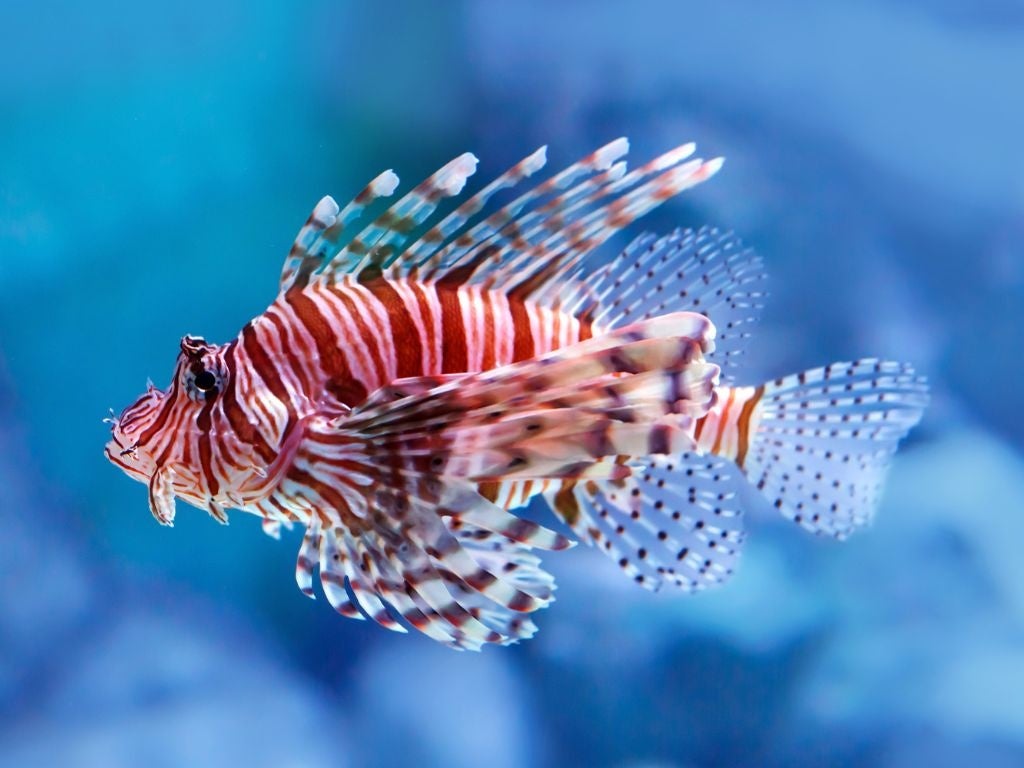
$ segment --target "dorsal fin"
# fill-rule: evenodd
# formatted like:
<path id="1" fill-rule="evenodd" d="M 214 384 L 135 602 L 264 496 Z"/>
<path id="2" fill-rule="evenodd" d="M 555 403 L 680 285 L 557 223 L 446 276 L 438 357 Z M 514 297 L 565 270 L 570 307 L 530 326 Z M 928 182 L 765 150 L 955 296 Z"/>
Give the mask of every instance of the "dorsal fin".
<path id="1" fill-rule="evenodd" d="M 296 237 L 282 270 L 281 281 L 282 290 L 298 285 L 306 285 L 312 272 L 337 255 L 341 249 L 337 245 L 348 224 L 361 216 L 365 209 L 376 199 L 392 195 L 400 181 L 393 171 L 388 170 L 375 177 L 342 211 L 332 197 L 326 196 L 319 201 Z"/>
<path id="2" fill-rule="evenodd" d="M 484 280 L 493 288 L 514 291 L 522 298 L 536 299 L 547 288 L 564 285 L 584 258 L 611 236 L 674 195 L 706 179 L 719 168 L 721 160 L 705 162 L 699 159 L 680 164 L 694 151 L 691 143 L 671 151 L 628 173 L 624 163 L 615 163 L 603 172 L 582 181 L 538 209 L 524 214 L 498 232 L 494 240 L 454 258 L 471 261 L 487 255 L 473 273 L 474 282 Z M 449 262 L 438 266 L 440 273 L 450 268 Z M 514 237 L 502 236 L 507 229 Z"/>
<path id="3" fill-rule="evenodd" d="M 322 199 L 297 237 L 282 274 L 282 290 L 303 286 L 312 280 L 334 281 L 346 275 L 387 272 L 394 277 L 417 275 L 421 280 L 484 283 L 497 290 L 516 291 L 523 299 L 567 277 L 582 259 L 610 236 L 672 196 L 712 176 L 723 161 L 688 160 L 695 148 L 693 144 L 683 145 L 628 173 L 621 159 L 628 150 L 628 141 L 619 138 L 532 188 L 498 210 L 486 215 L 486 206 L 494 192 L 517 185 L 543 167 L 546 159 L 544 147 L 525 158 L 413 240 L 413 233 L 426 224 L 442 198 L 459 196 L 476 165 L 476 158 L 467 153 L 450 162 L 373 220 L 363 225 L 369 203 L 393 193 L 398 179 L 389 171 L 378 177 L 342 210 L 330 197 Z"/>
<path id="4" fill-rule="evenodd" d="M 727 381 L 760 317 L 764 299 L 766 275 L 760 257 L 731 232 L 724 232 L 712 227 L 702 227 L 698 230 L 680 229 L 661 237 L 646 233 L 637 237 L 610 263 L 595 269 L 581 268 L 560 285 L 552 286 L 549 291 L 560 296 L 565 309 L 577 315 L 588 315 L 596 328 L 609 329 L 672 312 L 693 311 L 709 317 L 717 328 L 716 349 L 708 358 L 723 368 L 723 377 Z M 574 286 L 584 281 L 588 291 L 579 291 Z M 542 294 L 539 301 L 552 300 Z"/>

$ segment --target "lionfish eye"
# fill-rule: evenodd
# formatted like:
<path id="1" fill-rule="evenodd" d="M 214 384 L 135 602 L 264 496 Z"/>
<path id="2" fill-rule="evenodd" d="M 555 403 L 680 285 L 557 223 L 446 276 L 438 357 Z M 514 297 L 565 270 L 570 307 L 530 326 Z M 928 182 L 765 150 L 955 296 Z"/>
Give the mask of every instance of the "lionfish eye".
<path id="1" fill-rule="evenodd" d="M 216 376 L 210 371 L 203 370 L 203 371 L 196 375 L 194 379 L 194 384 L 197 389 L 204 392 L 208 392 L 212 390 L 216 387 L 217 381 Z"/>

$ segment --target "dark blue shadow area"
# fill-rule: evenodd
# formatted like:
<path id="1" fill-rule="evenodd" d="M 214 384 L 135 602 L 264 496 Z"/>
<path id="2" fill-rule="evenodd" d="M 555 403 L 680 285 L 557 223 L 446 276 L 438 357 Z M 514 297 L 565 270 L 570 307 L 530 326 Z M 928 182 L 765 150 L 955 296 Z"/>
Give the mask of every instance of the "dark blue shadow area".
<path id="1" fill-rule="evenodd" d="M 592 766 L 596 768 L 1017 766 L 1024 764 L 1024 520 L 1024 398 L 1020 397 L 1024 316 L 1024 12 L 1015 0 L 797 3 L 545 2 L 421 4 L 187 2 L 156 5 L 43 1 L 0 8 L 0 761 L 1 766 Z M 337 616 L 323 600 L 305 600 L 293 584 L 297 530 L 273 542 L 253 518 L 237 513 L 225 529 L 184 504 L 172 531 L 153 523 L 144 491 L 104 461 L 105 414 L 138 396 L 148 375 L 164 387 L 185 332 L 224 342 L 274 299 L 281 262 L 312 206 L 324 193 L 345 200 L 386 167 L 413 184 L 462 150 L 477 153 L 486 179 L 545 143 L 554 170 L 620 134 L 631 137 L 633 164 L 688 139 L 728 161 L 718 177 L 659 209 L 629 233 L 708 223 L 738 231 L 765 259 L 773 293 L 747 368 L 750 383 L 828 362 L 872 355 L 912 361 L 933 383 L 934 404 L 897 457 L 875 526 L 842 544 L 815 539 L 767 513 L 754 515 L 739 573 L 727 586 L 692 598 L 637 589 L 599 554 L 581 548 L 544 557 L 559 583 L 558 601 L 536 618 L 541 632 L 524 645 L 464 655 Z"/>

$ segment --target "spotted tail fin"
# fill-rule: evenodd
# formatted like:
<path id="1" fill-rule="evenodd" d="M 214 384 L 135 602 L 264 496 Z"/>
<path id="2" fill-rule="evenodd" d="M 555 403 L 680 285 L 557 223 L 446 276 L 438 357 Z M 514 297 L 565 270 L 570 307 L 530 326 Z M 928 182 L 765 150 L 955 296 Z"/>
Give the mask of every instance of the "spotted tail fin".
<path id="1" fill-rule="evenodd" d="M 749 448 L 739 461 L 747 477 L 782 514 L 810 532 L 842 539 L 871 521 L 890 460 L 899 443 L 920 420 L 928 401 L 927 384 L 909 365 L 872 359 L 838 363 L 778 379 L 761 387 L 749 417 Z"/>

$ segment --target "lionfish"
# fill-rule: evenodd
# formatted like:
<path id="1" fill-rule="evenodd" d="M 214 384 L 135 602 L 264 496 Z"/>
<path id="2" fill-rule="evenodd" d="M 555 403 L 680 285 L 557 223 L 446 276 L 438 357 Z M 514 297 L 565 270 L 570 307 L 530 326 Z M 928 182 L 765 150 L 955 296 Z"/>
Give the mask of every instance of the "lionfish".
<path id="1" fill-rule="evenodd" d="M 478 160 L 463 153 L 377 215 L 399 184 L 393 171 L 383 172 L 342 208 L 329 195 L 318 202 L 286 257 L 276 300 L 223 346 L 185 335 L 169 388 L 148 390 L 111 423 L 108 460 L 148 486 L 150 511 L 162 525 L 173 524 L 176 496 L 226 523 L 229 508 L 256 514 L 271 537 L 298 522 L 305 531 L 295 568 L 298 586 L 311 597 L 317 570 L 324 595 L 339 613 L 404 633 L 410 627 L 460 650 L 515 642 L 537 631 L 530 614 L 552 602 L 554 584 L 534 550 L 562 550 L 581 539 L 607 554 L 629 578 L 652 591 L 668 584 L 690 593 L 721 583 L 732 574 L 745 535 L 739 492 L 749 482 L 784 516 L 811 533 L 842 539 L 870 521 L 891 455 L 926 407 L 927 387 L 909 365 L 872 359 L 838 363 L 753 386 L 736 383 L 732 374 L 764 304 L 762 261 L 732 234 L 712 228 L 640 235 L 610 261 L 594 257 L 599 245 L 656 206 L 716 174 L 723 160 L 692 159 L 696 146 L 687 143 L 627 173 L 628 141 L 619 138 L 500 206 L 488 205 L 494 193 L 525 183 L 546 164 L 546 147 L 531 154 L 443 216 L 432 216 L 443 199 L 459 197 Z M 572 538 L 514 512 L 540 496 Z"/>

